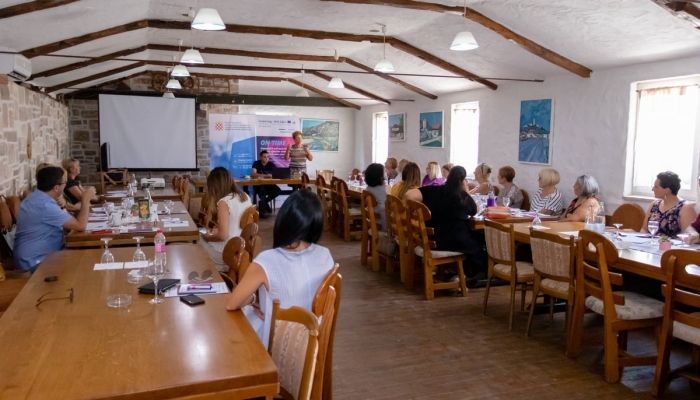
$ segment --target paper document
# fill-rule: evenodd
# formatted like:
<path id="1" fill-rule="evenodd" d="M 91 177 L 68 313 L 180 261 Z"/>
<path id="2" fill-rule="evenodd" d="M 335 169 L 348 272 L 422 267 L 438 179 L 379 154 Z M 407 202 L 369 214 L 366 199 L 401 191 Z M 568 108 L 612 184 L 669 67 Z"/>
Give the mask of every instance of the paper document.
<path id="1" fill-rule="evenodd" d="M 108 270 L 119 269 L 123 269 L 124 265 L 124 263 L 119 262 L 121 263 L 99 263 L 95 264 L 94 269 L 95 270 Z"/>
<path id="2" fill-rule="evenodd" d="M 216 283 L 211 283 L 213 292 L 205 293 L 199 293 L 196 295 L 224 294 L 229 293 L 228 288 L 224 282 L 214 282 Z M 183 293 L 178 294 L 178 284 L 165 292 L 165 297 L 178 297 L 187 295 L 189 294 Z"/>
<path id="3" fill-rule="evenodd" d="M 125 262 L 124 264 L 124 268 L 126 269 L 145 268 L 149 265 L 147 261 L 139 261 L 137 262 Z"/>

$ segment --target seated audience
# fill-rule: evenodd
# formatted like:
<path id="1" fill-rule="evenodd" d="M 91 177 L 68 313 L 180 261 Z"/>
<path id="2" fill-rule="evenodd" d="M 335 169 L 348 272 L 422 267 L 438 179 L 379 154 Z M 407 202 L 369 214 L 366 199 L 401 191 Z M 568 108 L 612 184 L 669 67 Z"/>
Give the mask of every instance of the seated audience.
<path id="1" fill-rule="evenodd" d="M 392 157 L 388 157 L 384 165 L 386 171 L 387 179 L 388 180 L 395 180 L 399 173 L 399 171 L 397 171 L 398 165 L 397 160 Z"/>
<path id="2" fill-rule="evenodd" d="M 478 184 L 470 192 L 470 194 L 474 194 L 485 195 L 493 190 L 493 185 L 490 183 L 489 179 L 492 172 L 492 168 L 489 164 L 481 163 L 475 168 L 474 173 L 475 179 Z"/>
<path id="3" fill-rule="evenodd" d="M 223 249 L 228 240 L 233 237 L 241 235 L 240 221 L 242 215 L 252 204 L 247 194 L 237 186 L 228 170 L 222 167 L 215 167 L 207 177 L 207 191 L 210 203 L 208 206 L 212 213 L 212 219 L 217 221 L 217 226 L 212 230 L 200 236 L 199 244 L 205 248 L 219 271 L 228 272 L 229 268 L 224 262 L 222 258 Z"/>
<path id="4" fill-rule="evenodd" d="M 559 221 L 580 222 L 584 222 L 589 211 L 590 206 L 593 206 L 594 215 L 598 212 L 599 206 L 598 197 L 599 187 L 595 178 L 585 173 L 577 178 L 573 186 L 574 194 L 577 196 L 571 202 L 569 206 L 564 212 Z"/>
<path id="5" fill-rule="evenodd" d="M 410 160 L 406 159 L 401 159 L 398 164 L 397 171 L 397 176 L 394 180 L 394 184 L 396 184 L 400 182 L 402 178 L 402 174 L 404 166 L 410 162 Z"/>
<path id="6" fill-rule="evenodd" d="M 443 185 L 446 179 L 442 178 L 439 164 L 436 162 L 429 162 L 426 168 L 426 174 L 422 182 L 422 186 L 438 186 Z"/>
<path id="7" fill-rule="evenodd" d="M 377 222 L 381 227 L 383 231 L 387 229 L 385 214 L 385 204 L 387 192 L 384 180 L 384 168 L 381 164 L 373 163 L 368 166 L 365 172 L 365 181 L 367 185 L 366 189 L 374 195 L 377 201 L 377 205 L 374 209 L 375 213 L 379 213 L 380 217 Z"/>
<path id="8" fill-rule="evenodd" d="M 82 186 L 78 177 L 81 171 L 80 162 L 74 158 L 71 158 L 63 160 L 62 165 L 63 169 L 67 171 L 67 183 L 63 193 L 63 196 L 68 204 L 75 205 L 75 209 L 80 209 L 82 196 L 83 193 L 86 189 Z M 96 199 L 90 199 L 95 201 Z"/>
<path id="9" fill-rule="evenodd" d="M 254 193 L 260 198 L 258 202 L 258 209 L 261 218 L 266 218 L 268 213 L 272 211 L 268 203 L 280 194 L 281 190 L 277 185 L 261 185 L 259 186 L 254 186 Z M 272 172 L 276 167 L 274 163 L 269 160 L 269 153 L 265 150 L 260 151 L 260 159 L 254 162 L 251 169 L 251 177 L 254 179 L 272 179 Z M 264 194 L 264 202 L 262 198 Z"/>
<path id="10" fill-rule="evenodd" d="M 454 166 L 454 164 L 452 163 L 448 163 L 444 165 L 443 165 L 441 170 L 442 176 L 446 180 L 448 176 L 450 171 Z"/>
<path id="11" fill-rule="evenodd" d="M 647 227 L 649 220 L 654 220 L 659 222 L 659 228 L 657 234 L 674 237 L 679 233 L 685 231 L 697 217 L 693 205 L 677 196 L 681 186 L 681 181 L 678 175 L 670 171 L 659 173 L 653 185 L 652 190 L 656 199 L 650 206 L 642 229 L 643 232 L 648 232 Z"/>
<path id="12" fill-rule="evenodd" d="M 557 216 L 561 215 L 563 208 L 563 199 L 561 194 L 556 187 L 560 180 L 559 172 L 552 168 L 545 168 L 540 171 L 538 181 L 539 188 L 530 201 L 532 211 L 536 211 L 542 214 Z"/>
<path id="13" fill-rule="evenodd" d="M 431 219 L 425 224 L 435 229 L 433 239 L 436 243 L 436 250 L 455 251 L 463 253 L 467 256 L 463 266 L 466 275 L 471 278 L 480 273 L 485 273 L 487 266 L 487 255 L 484 248 L 485 242 L 483 236 L 474 232 L 468 227 L 466 220 L 477 213 L 478 209 L 475 202 L 468 192 L 468 183 L 466 179 L 466 170 L 460 166 L 455 166 L 450 172 L 444 185 L 435 187 L 423 187 L 411 190 L 406 195 L 406 199 L 423 202 L 431 212 Z"/>
<path id="14" fill-rule="evenodd" d="M 418 189 L 421 185 L 421 174 L 420 167 L 416 163 L 408 162 L 404 167 L 402 173 L 402 180 L 398 183 L 394 184 L 391 189 L 391 194 L 402 200 L 404 199 L 407 192 L 412 189 Z"/>
<path id="15" fill-rule="evenodd" d="M 280 299 L 282 309 L 297 305 L 310 311 L 316 291 L 323 279 L 334 265 L 333 259 L 328 249 L 317 244 L 323 230 L 323 210 L 317 195 L 309 191 L 302 190 L 295 192 L 285 200 L 274 223 L 272 249 L 261 252 L 253 261 L 228 298 L 227 310 L 237 310 L 252 304 L 254 313 L 249 306 L 243 310 L 264 345 L 268 345 L 273 300 Z"/>
<path id="16" fill-rule="evenodd" d="M 72 213 L 72 212 L 80 210 L 80 207 L 66 202 L 65 195 L 57 197 L 56 201 L 60 208 Z M 36 167 L 35 180 L 38 175 L 38 172 L 42 169 L 48 166 L 53 166 L 52 164 L 44 162 L 45 163 L 41 163 Z"/>
<path id="17" fill-rule="evenodd" d="M 86 230 L 90 208 L 83 206 L 77 217 L 73 217 L 60 208 L 56 200 L 63 195 L 67 177 L 66 173 L 61 167 L 47 166 L 37 171 L 37 189 L 29 194 L 20 204 L 20 209 L 17 221 L 14 248 L 15 263 L 18 268 L 33 273 L 46 256 L 52 252 L 61 250 L 63 246 L 63 229 L 82 231 Z M 89 186 L 82 194 L 81 201 L 86 205 L 95 195 L 95 189 Z"/>
<path id="18" fill-rule="evenodd" d="M 496 204 L 502 206 L 504 205 L 503 198 L 509 198 L 510 200 L 508 207 L 515 208 L 520 208 L 524 199 L 521 189 L 512 182 L 515 176 L 515 170 L 509 166 L 504 166 L 499 169 L 497 177 L 498 182 L 503 188 L 497 196 Z"/>

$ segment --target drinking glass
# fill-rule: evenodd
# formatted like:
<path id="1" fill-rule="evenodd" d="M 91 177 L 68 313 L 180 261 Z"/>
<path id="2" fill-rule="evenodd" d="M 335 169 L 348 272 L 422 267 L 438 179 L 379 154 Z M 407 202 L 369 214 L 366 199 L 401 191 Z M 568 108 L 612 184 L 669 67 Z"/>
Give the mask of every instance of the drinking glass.
<path id="1" fill-rule="evenodd" d="M 511 200 L 509 197 L 503 197 L 502 202 L 504 207 L 509 207 Z"/>
<path id="2" fill-rule="evenodd" d="M 167 216 L 170 216 L 172 212 L 174 204 L 175 203 L 171 200 L 165 200 L 164 203 L 164 208 L 166 212 Z"/>
<path id="3" fill-rule="evenodd" d="M 650 239 L 649 245 L 653 245 L 657 242 L 653 239 L 655 235 L 659 228 L 659 222 L 654 220 L 649 220 L 648 223 L 647 229 L 649 232 L 651 236 L 651 241 Z"/>
<path id="4" fill-rule="evenodd" d="M 163 299 L 158 297 L 158 281 L 163 277 L 164 273 L 164 266 L 162 260 L 155 259 L 152 263 L 149 260 L 149 265 L 147 269 L 147 276 L 154 281 L 154 299 L 150 300 L 149 303 L 154 304 L 158 304 L 163 302 Z"/>
<path id="5" fill-rule="evenodd" d="M 616 227 L 616 240 L 621 240 L 620 229 L 621 225 L 622 226 L 624 225 L 621 223 L 615 223 L 612 225 Z"/>
<path id="6" fill-rule="evenodd" d="M 137 248 L 134 253 L 132 261 L 134 262 L 145 261 L 146 261 L 146 257 L 140 246 L 140 241 L 145 237 L 141 236 L 137 236 L 132 238 L 137 241 Z"/>
<path id="7" fill-rule="evenodd" d="M 690 235 L 685 233 L 681 233 L 676 236 L 681 240 L 681 248 L 685 248 L 686 247 L 686 243 L 685 241 L 689 236 Z"/>
<path id="8" fill-rule="evenodd" d="M 108 248 L 108 243 L 113 239 L 111 238 L 102 238 L 101 240 L 104 242 L 105 250 L 101 258 L 101 263 L 104 264 L 110 263 L 114 263 L 115 261 L 114 257 Z"/>
<path id="9" fill-rule="evenodd" d="M 539 209 L 536 209 L 535 212 L 535 216 L 532 222 L 532 226 L 539 226 L 542 224 L 541 220 L 539 216 Z"/>

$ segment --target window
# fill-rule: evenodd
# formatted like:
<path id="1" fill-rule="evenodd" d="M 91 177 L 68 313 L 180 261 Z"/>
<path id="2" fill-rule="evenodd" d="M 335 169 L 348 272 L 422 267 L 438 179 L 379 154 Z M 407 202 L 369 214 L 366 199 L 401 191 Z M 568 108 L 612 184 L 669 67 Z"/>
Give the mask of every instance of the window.
<path id="1" fill-rule="evenodd" d="M 372 153 L 372 159 L 374 163 L 384 164 L 384 163 L 388 157 L 389 131 L 388 122 L 388 112 L 373 113 L 374 124 L 373 122 L 374 127 Z"/>
<path id="2" fill-rule="evenodd" d="M 450 162 L 454 164 L 463 166 L 469 174 L 478 163 L 479 118 L 479 102 L 470 102 L 468 103 L 452 104 L 452 113 L 450 139 Z"/>
<path id="3" fill-rule="evenodd" d="M 631 176 L 628 172 L 628 193 L 634 195 L 653 196 L 651 188 L 658 172 L 673 171 L 681 177 L 681 189 L 678 196 L 694 200 L 697 187 L 696 178 L 698 174 L 698 151 L 700 147 L 700 101 L 700 76 L 667 80 L 637 83 L 636 88 L 636 111 L 634 121 L 630 128 L 630 136 L 633 140 L 633 150 L 627 154 L 632 156 Z"/>

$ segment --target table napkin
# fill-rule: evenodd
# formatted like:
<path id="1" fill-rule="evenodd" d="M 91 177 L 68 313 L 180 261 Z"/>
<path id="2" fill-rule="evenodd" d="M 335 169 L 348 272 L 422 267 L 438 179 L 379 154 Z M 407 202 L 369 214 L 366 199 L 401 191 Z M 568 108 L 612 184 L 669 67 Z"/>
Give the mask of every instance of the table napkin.
<path id="1" fill-rule="evenodd" d="M 119 269 L 123 269 L 124 265 L 125 264 L 120 262 L 118 263 L 104 263 L 106 264 L 100 263 L 96 263 L 94 267 L 94 270 L 108 270 Z"/>

